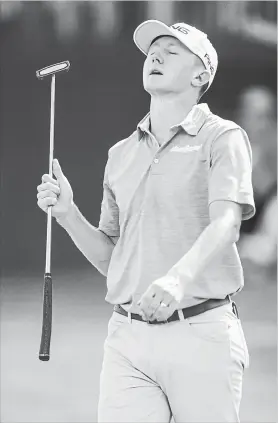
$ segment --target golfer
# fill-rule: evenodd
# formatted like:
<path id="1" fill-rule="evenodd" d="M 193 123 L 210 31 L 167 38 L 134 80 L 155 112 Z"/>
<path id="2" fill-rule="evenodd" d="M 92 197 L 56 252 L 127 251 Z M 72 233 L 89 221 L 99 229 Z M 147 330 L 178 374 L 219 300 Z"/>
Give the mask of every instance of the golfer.
<path id="1" fill-rule="evenodd" d="M 44 175 L 38 189 L 38 206 L 45 211 L 51 205 L 53 215 L 85 256 L 108 279 L 106 300 L 114 306 L 104 346 L 104 355 L 100 381 L 98 422 L 147 422 L 160 423 L 169 422 L 173 416 L 175 423 L 210 422 L 238 422 L 244 370 L 249 366 L 249 355 L 235 304 L 231 298 L 242 289 L 244 283 L 242 267 L 236 248 L 242 219 L 250 219 L 255 213 L 251 177 L 251 150 L 247 134 L 237 124 L 214 115 L 206 104 L 199 104 L 200 97 L 211 86 L 217 70 L 217 54 L 206 34 L 182 22 L 169 26 L 156 20 L 149 20 L 141 24 L 134 32 L 135 45 L 146 55 L 143 71 L 143 86 L 151 97 L 150 110 L 131 135 L 110 148 L 104 174 L 103 197 L 99 227 L 95 228 L 84 218 L 74 202 L 72 190 L 57 160 L 52 163 L 56 180 Z"/>

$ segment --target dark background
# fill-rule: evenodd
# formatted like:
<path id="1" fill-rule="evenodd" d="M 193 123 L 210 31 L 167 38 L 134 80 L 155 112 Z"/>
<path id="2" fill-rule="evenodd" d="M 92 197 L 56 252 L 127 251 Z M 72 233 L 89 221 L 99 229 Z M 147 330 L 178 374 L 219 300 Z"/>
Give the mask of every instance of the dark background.
<path id="1" fill-rule="evenodd" d="M 1 422 L 95 422 L 99 374 L 107 322 L 112 308 L 104 303 L 105 278 L 97 273 L 76 248 L 62 228 L 53 223 L 52 273 L 54 280 L 54 317 L 51 360 L 47 363 L 38 362 L 37 354 L 40 340 L 42 287 L 45 259 L 46 216 L 37 206 L 36 190 L 43 173 L 48 173 L 50 85 L 50 79 L 39 81 L 35 75 L 36 69 L 68 59 L 71 64 L 70 72 L 56 76 L 55 153 L 73 188 L 75 202 L 88 220 L 97 227 L 102 196 L 102 180 L 108 150 L 113 144 L 129 135 L 149 109 L 149 98 L 142 88 L 142 69 L 144 57 L 134 44 L 132 38 L 134 29 L 145 19 L 161 19 L 169 24 L 174 23 L 167 14 L 169 2 L 161 2 L 156 9 L 148 9 L 149 2 L 116 2 L 117 21 L 114 30 L 106 19 L 111 11 L 103 2 L 94 10 L 94 2 L 65 2 L 57 24 L 57 2 L 0 2 L 0 129 L 1 151 L 1 321 Z M 212 111 L 227 119 L 236 119 L 240 93 L 246 88 L 259 85 L 269 88 L 276 99 L 276 43 L 273 39 L 273 29 L 276 25 L 277 2 L 239 2 L 245 5 L 245 24 L 238 2 L 184 2 L 172 2 L 174 22 L 184 21 L 208 33 L 219 55 L 218 72 L 211 88 L 201 101 L 208 103 Z M 251 357 L 251 367 L 246 373 L 242 410 L 242 422 L 275 422 L 276 400 L 276 276 L 264 267 L 242 261 L 246 272 L 246 289 L 237 297 Z M 272 32 L 261 26 L 252 32 L 245 31 L 257 17 L 272 26 Z M 65 23 L 72 15 L 77 23 L 76 31 L 69 31 L 74 25 L 63 26 L 63 12 Z M 223 9 L 226 16 L 227 24 L 223 23 Z"/>
<path id="2" fill-rule="evenodd" d="M 57 75 L 56 88 L 55 140 L 55 155 L 59 160 L 66 175 L 72 184 L 75 201 L 85 215 L 94 225 L 98 224 L 102 191 L 102 177 L 109 147 L 133 132 L 137 124 L 148 111 L 149 97 L 142 88 L 142 69 L 144 56 L 135 46 L 132 39 L 134 29 L 144 18 L 144 2 L 119 2 L 123 16 L 121 32 L 105 41 L 91 31 L 95 20 L 88 18 L 88 9 L 91 2 L 80 2 L 78 10 L 79 16 L 79 26 L 75 36 L 68 39 L 58 39 L 50 10 L 46 6 L 45 2 L 23 2 L 20 13 L 10 20 L 1 23 L 0 45 L 1 57 L 0 100 L 1 164 L 3 228 L 4 247 L 3 252 L 3 272 L 23 268 L 42 269 L 44 262 L 45 234 L 45 218 L 36 205 L 36 188 L 43 174 L 48 172 L 50 90 L 50 78 L 39 82 L 35 75 L 35 71 L 45 66 L 68 59 L 72 65 L 69 73 Z M 219 55 L 219 69 L 211 90 L 202 98 L 202 102 L 208 102 L 212 112 L 233 120 L 239 93 L 247 86 L 258 84 L 266 85 L 276 92 L 276 56 L 274 47 L 222 31 L 210 21 L 202 29 L 207 32 Z M 53 265 L 61 267 L 68 266 L 83 266 L 86 260 L 70 243 L 61 229 L 54 227 Z M 198 26 L 207 2 L 179 2 L 176 10 L 177 18 L 189 16 L 188 23 Z M 214 7 L 214 2 L 208 2 Z"/>

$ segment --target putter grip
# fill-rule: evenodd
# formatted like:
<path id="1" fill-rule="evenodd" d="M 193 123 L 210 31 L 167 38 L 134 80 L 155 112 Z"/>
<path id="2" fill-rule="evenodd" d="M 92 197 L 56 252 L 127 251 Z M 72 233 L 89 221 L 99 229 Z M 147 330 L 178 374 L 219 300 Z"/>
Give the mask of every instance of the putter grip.
<path id="1" fill-rule="evenodd" d="M 42 331 L 40 348 L 39 353 L 39 359 L 43 361 L 48 361 L 50 358 L 50 342 L 51 338 L 52 320 L 52 278 L 51 273 L 45 273 L 44 278 L 43 301 L 43 314 Z"/>

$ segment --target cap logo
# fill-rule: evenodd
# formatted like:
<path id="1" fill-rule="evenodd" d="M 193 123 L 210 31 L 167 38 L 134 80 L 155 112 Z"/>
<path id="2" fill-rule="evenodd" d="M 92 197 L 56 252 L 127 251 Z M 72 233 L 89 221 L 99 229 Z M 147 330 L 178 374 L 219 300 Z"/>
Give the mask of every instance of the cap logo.
<path id="1" fill-rule="evenodd" d="M 215 70 L 213 66 L 212 67 L 212 63 L 209 55 L 208 54 L 207 52 L 204 57 L 207 59 L 207 62 L 210 69 L 212 75 L 213 75 Z"/>
<path id="2" fill-rule="evenodd" d="M 187 29 L 181 26 L 175 25 L 177 26 L 173 25 L 170 27 L 181 32 L 186 35 L 189 33 L 189 29 Z"/>

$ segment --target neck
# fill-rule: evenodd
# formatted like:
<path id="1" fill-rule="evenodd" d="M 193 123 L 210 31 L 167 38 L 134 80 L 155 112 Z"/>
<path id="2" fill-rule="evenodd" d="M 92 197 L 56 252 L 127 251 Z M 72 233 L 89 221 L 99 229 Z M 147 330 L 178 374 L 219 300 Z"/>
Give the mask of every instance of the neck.
<path id="1" fill-rule="evenodd" d="M 165 96 L 152 96 L 150 106 L 150 113 L 151 131 L 153 135 L 154 135 L 158 142 L 163 142 L 170 138 L 170 128 L 175 125 L 179 124 L 188 114 L 196 103 L 196 99 L 191 99 L 183 97 L 178 97 L 173 98 Z"/>

